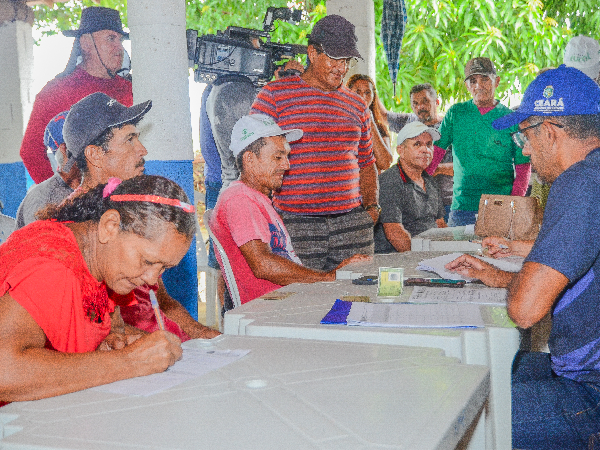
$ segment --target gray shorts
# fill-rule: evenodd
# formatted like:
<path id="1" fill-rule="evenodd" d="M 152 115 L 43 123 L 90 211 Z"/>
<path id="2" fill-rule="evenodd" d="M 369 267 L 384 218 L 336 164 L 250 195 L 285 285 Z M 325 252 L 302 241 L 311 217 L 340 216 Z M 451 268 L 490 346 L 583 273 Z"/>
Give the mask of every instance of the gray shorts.
<path id="1" fill-rule="evenodd" d="M 326 215 L 301 215 L 279 212 L 289 233 L 294 250 L 305 266 L 317 270 L 329 271 L 335 268 L 345 259 L 357 254 L 373 255 L 374 249 L 373 231 L 374 227 L 373 220 L 363 207 L 360 206 L 346 213 Z"/>

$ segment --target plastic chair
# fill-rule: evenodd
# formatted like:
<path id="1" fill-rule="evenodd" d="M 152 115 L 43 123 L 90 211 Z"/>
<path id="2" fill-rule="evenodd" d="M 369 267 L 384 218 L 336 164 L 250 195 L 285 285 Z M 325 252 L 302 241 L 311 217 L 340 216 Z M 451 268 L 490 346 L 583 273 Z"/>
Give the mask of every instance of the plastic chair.
<path id="1" fill-rule="evenodd" d="M 222 264 L 222 271 L 224 274 L 225 279 L 233 304 L 234 308 L 241 306 L 241 302 L 236 280 L 235 279 L 229 260 L 222 246 L 215 236 L 209 225 L 212 215 L 213 210 L 206 210 L 203 216 L 203 221 L 214 244 L 221 258 Z"/>
<path id="2" fill-rule="evenodd" d="M 0 243 L 3 243 L 14 230 L 15 229 L 16 221 L 15 219 L 9 216 L 3 215 L 5 214 L 0 214 Z"/>

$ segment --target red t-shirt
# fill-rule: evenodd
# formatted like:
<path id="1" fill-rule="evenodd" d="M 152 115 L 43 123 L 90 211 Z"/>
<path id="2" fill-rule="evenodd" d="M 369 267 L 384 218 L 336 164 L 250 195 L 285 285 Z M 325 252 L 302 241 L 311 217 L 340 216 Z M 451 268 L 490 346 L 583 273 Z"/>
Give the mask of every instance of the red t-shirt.
<path id="1" fill-rule="evenodd" d="M 49 221 L 36 221 L 12 233 L 0 247 L 0 297 L 8 292 L 13 299 L 23 307 L 43 330 L 47 338 L 47 347 L 63 352 L 74 353 L 94 351 L 110 332 L 111 321 L 109 314 L 113 309 L 107 295 L 105 285 L 97 281 L 90 273 L 71 230 L 63 224 Z"/>
<path id="2" fill-rule="evenodd" d="M 105 318 L 101 324 L 90 321 L 84 310 L 81 293 L 81 284 L 76 278 L 72 271 L 59 262 L 45 258 L 32 258 L 24 261 L 14 268 L 0 288 L 0 295 L 4 295 L 8 291 L 12 298 L 26 310 L 43 330 L 48 340 L 49 347 L 62 352 L 71 353 L 80 353 L 94 351 L 109 333 L 111 324 L 110 318 Z"/>
<path id="3" fill-rule="evenodd" d="M 133 105 L 132 85 L 130 81 L 118 76 L 110 79 L 98 78 L 90 75 L 78 66 L 74 72 L 63 78 L 55 78 L 47 83 L 41 91 L 37 94 L 20 149 L 20 155 L 26 168 L 34 181 L 39 183 L 51 177 L 53 173 L 47 154 L 43 139 L 46 126 L 55 115 L 70 108 L 74 104 L 88 95 L 97 92 L 103 92 L 128 107 Z"/>
<path id="4" fill-rule="evenodd" d="M 151 333 L 159 330 L 159 326 L 151 302 L 149 295 L 150 289 L 157 290 L 159 286 L 142 286 L 135 289 L 127 295 L 119 295 L 109 290 L 109 298 L 116 304 L 120 306 L 120 313 L 125 323 L 144 331 Z M 179 324 L 169 319 L 162 311 L 160 312 L 166 330 L 178 336 L 183 343 L 191 338 L 180 328 Z"/>

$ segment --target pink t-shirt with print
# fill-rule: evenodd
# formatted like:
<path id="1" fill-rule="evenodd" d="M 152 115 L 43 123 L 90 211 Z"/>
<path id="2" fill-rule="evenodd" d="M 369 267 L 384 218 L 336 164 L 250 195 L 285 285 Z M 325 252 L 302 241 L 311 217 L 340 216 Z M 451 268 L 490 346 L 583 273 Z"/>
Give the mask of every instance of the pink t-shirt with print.
<path id="1" fill-rule="evenodd" d="M 247 186 L 240 181 L 235 181 L 224 191 L 220 195 L 210 225 L 211 229 L 222 246 L 229 259 L 239 291 L 241 303 L 245 303 L 266 293 L 273 291 L 281 286 L 266 280 L 255 277 L 239 248 L 252 240 L 259 240 L 269 245 L 273 253 L 295 262 L 301 264 L 292 247 L 290 238 L 281 218 L 273 207 L 270 199 L 263 194 Z M 218 260 L 221 265 L 221 259 L 219 253 L 215 252 Z"/>

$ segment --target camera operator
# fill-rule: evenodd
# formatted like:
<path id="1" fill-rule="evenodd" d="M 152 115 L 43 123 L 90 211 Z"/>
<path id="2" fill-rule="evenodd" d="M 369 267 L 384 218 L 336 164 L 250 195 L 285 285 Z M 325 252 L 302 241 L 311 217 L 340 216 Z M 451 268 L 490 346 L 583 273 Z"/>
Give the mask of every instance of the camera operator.
<path id="1" fill-rule="evenodd" d="M 201 103 L 200 125 L 201 135 L 201 151 L 206 163 L 205 170 L 205 175 L 207 194 L 207 208 L 209 208 L 209 195 L 211 207 L 213 207 L 219 192 L 227 188 L 230 183 L 238 178 L 239 172 L 235 164 L 235 160 L 229 147 L 233 126 L 242 116 L 247 115 L 259 90 L 247 76 L 232 73 L 218 76 L 216 80 L 205 88 Z M 298 75 L 304 71 L 302 64 L 294 60 L 290 60 L 275 71 L 275 80 L 281 76 Z"/>

